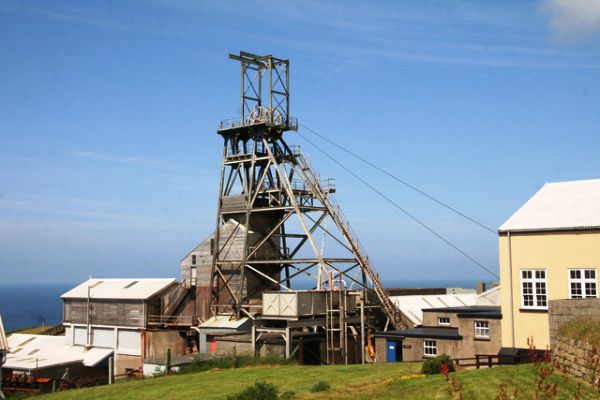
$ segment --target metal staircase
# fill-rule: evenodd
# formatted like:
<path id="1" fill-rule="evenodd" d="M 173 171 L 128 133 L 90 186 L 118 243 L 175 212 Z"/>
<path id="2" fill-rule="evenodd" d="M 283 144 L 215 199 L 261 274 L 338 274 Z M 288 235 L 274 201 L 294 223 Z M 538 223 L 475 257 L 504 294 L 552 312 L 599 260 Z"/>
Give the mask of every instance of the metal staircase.
<path id="1" fill-rule="evenodd" d="M 164 310 L 163 315 L 168 316 L 173 316 L 177 309 L 181 304 L 185 298 L 188 293 L 190 289 L 183 281 L 177 288 L 172 296 L 170 296 L 170 300 L 165 306 Z"/>
<path id="2" fill-rule="evenodd" d="M 303 172 L 306 182 L 313 193 L 328 210 L 331 217 L 339 228 L 347 241 L 363 271 L 365 272 L 391 324 L 398 329 L 405 328 L 406 324 L 403 322 L 402 315 L 400 311 L 390 298 L 388 293 L 383 287 L 378 277 L 370 263 L 367 256 L 356 235 L 352 229 L 348 220 L 343 213 L 339 205 L 331 195 L 321 186 L 321 179 L 314 169 L 305 155 L 301 151 L 299 146 L 295 146 L 294 153 L 297 162 Z"/>

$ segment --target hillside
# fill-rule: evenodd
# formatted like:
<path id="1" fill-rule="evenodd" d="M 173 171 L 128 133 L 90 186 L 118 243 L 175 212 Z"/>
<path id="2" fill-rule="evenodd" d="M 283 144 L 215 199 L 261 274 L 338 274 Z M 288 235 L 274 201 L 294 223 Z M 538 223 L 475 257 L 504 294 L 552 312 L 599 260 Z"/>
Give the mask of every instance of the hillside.
<path id="1" fill-rule="evenodd" d="M 265 381 L 278 385 L 281 391 L 294 391 L 299 399 L 359 399 L 382 398 L 423 399 L 449 399 L 448 388 L 442 375 L 426 377 L 419 375 L 420 363 L 387 364 L 338 366 L 270 366 L 217 370 L 118 383 L 117 385 L 75 390 L 43 396 L 40 399 L 49 400 L 85 399 L 96 400 L 121 399 L 125 398 L 134 400 L 151 399 L 160 399 L 164 400 L 197 398 L 202 399 L 223 399 L 228 395 L 236 393 L 257 381 Z M 530 365 L 495 367 L 490 369 L 459 372 L 455 374 L 456 379 L 463 384 L 465 400 L 474 399 L 494 399 L 501 384 L 506 384 L 509 388 L 518 389 L 519 399 L 534 398 L 534 368 Z M 558 399 L 571 399 L 577 390 L 577 381 L 557 375 L 552 378 L 559 386 Z M 310 389 L 317 381 L 326 381 L 331 385 L 331 389 L 321 393 L 311 393 Z M 592 392 L 590 386 L 583 384 L 585 398 L 597 398 Z"/>

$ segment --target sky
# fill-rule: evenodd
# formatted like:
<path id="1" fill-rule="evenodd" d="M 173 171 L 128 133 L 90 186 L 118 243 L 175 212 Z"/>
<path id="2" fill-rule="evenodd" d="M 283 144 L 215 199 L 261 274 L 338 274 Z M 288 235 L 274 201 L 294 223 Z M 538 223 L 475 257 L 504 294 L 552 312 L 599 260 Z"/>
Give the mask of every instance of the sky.
<path id="1" fill-rule="evenodd" d="M 494 1 L 228 1 L 224 2 L 176 0 L 75 2 L 0 0 L 0 283 L 78 282 L 90 277 L 178 277 L 180 259 L 214 229 L 222 140 L 216 133 L 218 122 L 238 115 L 239 65 L 226 57 L 241 50 L 291 59 L 291 112 L 303 124 L 463 212 L 495 230 L 546 182 L 600 178 L 600 0 Z M 310 145 L 298 134 L 289 132 L 285 140 L 302 146 L 322 176 L 336 177 L 337 197 L 384 282 L 399 284 L 413 280 L 492 280 L 490 275 L 391 206 Z M 492 271 L 498 271 L 498 237 L 353 159 L 305 130 L 307 137 Z"/>

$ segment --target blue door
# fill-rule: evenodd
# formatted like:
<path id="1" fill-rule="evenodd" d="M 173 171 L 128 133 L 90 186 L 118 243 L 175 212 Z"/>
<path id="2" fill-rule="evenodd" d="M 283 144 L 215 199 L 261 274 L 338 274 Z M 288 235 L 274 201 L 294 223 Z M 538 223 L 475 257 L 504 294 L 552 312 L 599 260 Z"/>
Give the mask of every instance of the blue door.
<path id="1" fill-rule="evenodd" d="M 396 341 L 387 339 L 387 362 L 396 362 Z"/>

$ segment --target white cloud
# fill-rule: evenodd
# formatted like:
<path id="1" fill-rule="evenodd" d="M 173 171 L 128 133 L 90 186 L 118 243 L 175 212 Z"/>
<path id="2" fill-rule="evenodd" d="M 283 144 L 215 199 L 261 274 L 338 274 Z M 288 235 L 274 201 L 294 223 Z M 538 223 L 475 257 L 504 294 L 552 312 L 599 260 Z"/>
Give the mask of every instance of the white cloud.
<path id="1" fill-rule="evenodd" d="M 550 24 L 557 42 L 561 44 L 568 44 L 580 42 L 588 40 L 594 37 L 600 37 L 600 0 L 544 0 L 542 4 L 544 9 L 550 16 Z"/>

